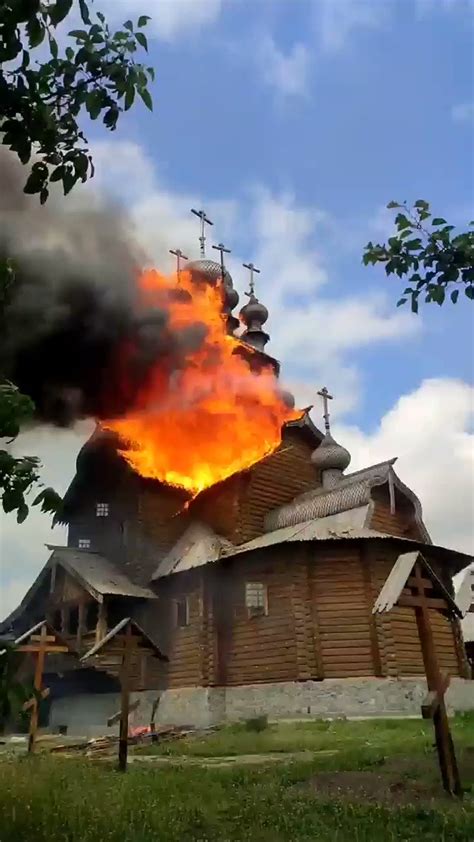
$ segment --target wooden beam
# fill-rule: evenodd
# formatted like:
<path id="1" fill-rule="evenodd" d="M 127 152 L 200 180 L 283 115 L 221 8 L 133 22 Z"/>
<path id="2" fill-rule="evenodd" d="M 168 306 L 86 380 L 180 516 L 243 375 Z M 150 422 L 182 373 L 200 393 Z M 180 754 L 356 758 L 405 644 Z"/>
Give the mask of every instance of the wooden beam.
<path id="1" fill-rule="evenodd" d="M 37 652 L 34 679 L 34 688 L 38 695 L 41 691 L 46 649 L 47 628 L 44 624 L 41 629 L 41 634 L 40 638 L 43 642 L 40 648 Z M 28 753 L 33 753 L 34 749 L 38 725 L 38 702 L 36 697 L 31 710 L 29 733 L 28 748 Z"/>
<path id="2" fill-rule="evenodd" d="M 440 768 L 444 789 L 451 794 L 462 796 L 462 790 L 457 763 L 444 700 L 444 692 L 445 686 L 438 663 L 434 641 L 429 608 L 431 600 L 424 595 L 423 587 L 421 584 L 419 594 L 420 604 L 415 607 L 415 613 L 430 698 L 426 707 L 432 707 L 433 702 L 431 694 L 434 693 L 437 697 L 438 702 L 433 712 L 433 719 L 436 744 Z M 422 581 L 422 575 L 419 562 L 415 566 L 415 576 L 418 581 Z"/>
<path id="3" fill-rule="evenodd" d="M 22 653 L 38 653 L 44 649 L 39 645 L 30 645 L 26 644 L 18 647 L 15 651 Z M 49 645 L 46 650 L 46 654 L 57 653 L 62 653 L 70 651 L 69 647 L 65 646 L 57 645 L 55 646 Z"/>
<path id="4" fill-rule="evenodd" d="M 121 710 L 119 740 L 119 748 L 118 767 L 119 771 L 125 772 L 127 768 L 128 748 L 128 724 L 130 704 L 130 662 L 132 635 L 132 629 L 130 621 L 127 626 L 126 638 L 124 648 L 122 667 L 120 675 L 121 687 Z"/>
<path id="5" fill-rule="evenodd" d="M 22 709 L 25 712 L 32 708 L 36 702 L 36 698 L 32 697 L 27 701 L 23 704 Z M 41 699 L 43 700 L 47 698 L 50 694 L 50 688 L 46 688 L 41 691 Z"/>
<path id="6" fill-rule="evenodd" d="M 107 632 L 107 611 L 105 602 L 101 602 L 99 605 L 98 616 L 96 627 L 96 635 L 95 639 L 97 644 L 104 638 Z"/>
<path id="7" fill-rule="evenodd" d="M 401 607 L 409 607 L 413 608 L 425 606 L 428 609 L 435 609 L 446 612 L 449 611 L 446 601 L 444 599 L 440 598 L 427 597 L 421 594 L 415 595 L 401 595 L 396 604 Z"/>
<path id="8" fill-rule="evenodd" d="M 107 726 L 110 727 L 120 721 L 122 713 L 121 710 L 108 718 L 107 722 Z M 141 705 L 140 700 L 137 700 L 129 705 L 129 713 L 134 711 Z"/>

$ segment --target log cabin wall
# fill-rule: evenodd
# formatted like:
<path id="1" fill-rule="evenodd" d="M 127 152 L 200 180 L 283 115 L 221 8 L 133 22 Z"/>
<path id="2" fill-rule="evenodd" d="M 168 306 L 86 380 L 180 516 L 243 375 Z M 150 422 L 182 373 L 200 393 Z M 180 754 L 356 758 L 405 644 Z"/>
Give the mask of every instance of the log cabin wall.
<path id="1" fill-rule="evenodd" d="M 294 680 L 298 679 L 296 631 L 294 619 L 293 579 L 287 560 L 276 554 L 261 553 L 248 558 L 235 559 L 226 572 L 226 581 L 223 595 L 215 592 L 216 612 L 220 612 L 221 624 L 216 626 L 219 671 L 216 677 L 219 684 L 233 685 Z M 264 585 L 266 608 L 265 613 L 253 616 L 246 603 L 246 584 Z"/>
<path id="2" fill-rule="evenodd" d="M 415 519 L 415 512 L 413 504 L 395 488 L 395 511 L 391 512 L 388 484 L 372 489 L 372 497 L 374 508 L 370 524 L 371 529 L 400 537 L 412 538 L 416 540 L 425 541 Z"/>
<path id="3" fill-rule="evenodd" d="M 367 676 L 380 674 L 378 646 L 378 641 L 374 633 L 374 623 L 371 612 L 372 607 L 371 594 L 370 569 L 366 569 L 360 547 L 352 542 L 342 542 L 323 544 L 315 543 L 308 548 L 311 563 L 310 571 L 320 653 L 321 677 L 332 678 Z"/>
<path id="4" fill-rule="evenodd" d="M 321 484 L 320 477 L 311 462 L 311 455 L 314 449 L 314 444 L 310 444 L 302 435 L 299 429 L 286 428 L 284 432 L 281 446 L 277 451 L 253 467 L 242 480 L 238 510 L 238 518 L 233 539 L 236 544 L 242 543 L 260 535 L 264 532 L 263 524 L 265 515 L 271 510 L 290 501 L 296 496 Z"/>
<path id="5" fill-rule="evenodd" d="M 414 609 L 395 607 L 389 612 L 378 616 L 376 621 L 379 632 L 381 658 L 386 675 L 404 677 L 424 675 L 424 668 Z M 434 609 L 430 611 L 434 640 L 441 670 L 452 675 L 465 675 L 465 664 L 459 639 L 459 624 L 457 620 L 452 621 Z M 394 564 L 400 551 L 396 546 L 390 545 L 390 541 L 373 542 L 372 558 L 374 589 L 374 599 L 380 591 Z M 443 581 L 449 580 L 448 589 L 452 588 L 447 572 L 430 555 L 429 544 L 424 552 L 429 562 Z"/>
<path id="6" fill-rule="evenodd" d="M 152 635 L 157 641 L 164 654 L 170 659 L 165 670 L 161 665 L 155 664 L 155 673 L 150 673 L 148 680 L 149 686 L 161 686 L 164 681 L 168 688 L 195 686 L 203 685 L 202 649 L 203 611 L 201 568 L 160 580 L 158 589 L 160 595 L 155 605 L 147 606 L 147 612 L 153 611 L 155 619 Z"/>

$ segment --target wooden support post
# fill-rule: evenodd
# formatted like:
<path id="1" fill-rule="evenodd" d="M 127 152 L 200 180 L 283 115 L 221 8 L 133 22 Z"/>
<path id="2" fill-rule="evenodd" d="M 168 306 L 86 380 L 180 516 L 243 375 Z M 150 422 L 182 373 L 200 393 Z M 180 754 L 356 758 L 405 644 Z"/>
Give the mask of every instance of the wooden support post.
<path id="1" fill-rule="evenodd" d="M 118 767 L 119 771 L 125 772 L 127 768 L 128 746 L 128 725 L 130 705 L 130 666 L 133 640 L 132 639 L 132 627 L 130 621 L 126 629 L 121 671 L 120 675 L 121 689 L 121 711 L 119 741 L 119 746 Z"/>
<path id="2" fill-rule="evenodd" d="M 99 643 L 105 636 L 107 632 L 107 617 L 106 606 L 104 602 L 99 603 L 98 617 L 96 627 L 96 632 L 95 637 L 96 643 Z"/>
<path id="3" fill-rule="evenodd" d="M 45 624 L 41 627 L 40 642 L 36 656 L 36 660 L 34 680 L 35 697 L 31 709 L 28 746 L 28 753 L 33 753 L 34 751 L 38 726 L 39 712 L 39 704 L 38 699 L 41 692 L 45 658 L 47 643 L 47 629 Z"/>
<path id="4" fill-rule="evenodd" d="M 418 586 L 417 603 L 415 610 L 417 624 L 429 693 L 429 704 L 424 706 L 426 715 L 428 705 L 431 709 L 435 733 L 435 739 L 443 785 L 444 789 L 449 793 L 461 796 L 462 790 L 456 758 L 448 720 L 444 698 L 446 684 L 441 674 L 436 653 L 430 618 L 429 601 L 426 597 L 419 562 L 415 567 L 415 575 Z"/>

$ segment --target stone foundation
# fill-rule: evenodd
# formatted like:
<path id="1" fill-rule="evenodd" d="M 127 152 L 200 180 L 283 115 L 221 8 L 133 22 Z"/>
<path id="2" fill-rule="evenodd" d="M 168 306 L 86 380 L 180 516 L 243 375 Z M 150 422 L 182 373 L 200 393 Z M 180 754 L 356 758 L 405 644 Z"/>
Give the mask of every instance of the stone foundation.
<path id="1" fill-rule="evenodd" d="M 422 678 L 390 679 L 367 678 L 363 679 L 327 679 L 323 681 L 287 682 L 224 688 L 182 688 L 163 692 L 155 719 L 158 724 L 186 724 L 203 727 L 265 715 L 271 719 L 288 718 L 302 719 L 306 718 L 392 716 L 420 715 L 421 703 L 426 694 L 426 683 Z M 108 729 L 106 722 L 109 716 L 120 709 L 120 694 L 80 695 L 54 701 L 51 707 L 50 730 L 57 731 L 60 725 L 68 725 L 68 734 L 89 736 L 117 732 L 117 728 Z M 474 710 L 474 681 L 454 677 L 447 694 L 448 712 Z M 145 691 L 132 696 L 140 699 L 140 706 L 130 717 L 132 727 L 149 724 L 153 702 L 157 696 L 157 691 Z"/>

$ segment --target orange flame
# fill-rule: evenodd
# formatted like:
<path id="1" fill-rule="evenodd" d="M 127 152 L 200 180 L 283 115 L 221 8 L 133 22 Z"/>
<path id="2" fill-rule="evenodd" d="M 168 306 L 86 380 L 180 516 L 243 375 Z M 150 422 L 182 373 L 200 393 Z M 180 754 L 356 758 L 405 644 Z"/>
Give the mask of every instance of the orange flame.
<path id="1" fill-rule="evenodd" d="M 237 472 L 247 468 L 275 450 L 280 445 L 282 424 L 299 417 L 301 413 L 289 408 L 283 401 L 272 365 L 264 365 L 256 372 L 251 370 L 252 348 L 242 355 L 242 342 L 226 333 L 226 319 L 222 311 L 222 294 L 220 285 L 194 282 L 190 273 L 182 271 L 179 277 L 162 275 L 154 269 L 142 273 L 140 285 L 145 302 L 151 306 L 167 307 L 170 329 L 179 335 L 199 323 L 205 327 L 205 338 L 197 343 L 198 347 L 187 352 L 182 369 L 167 371 L 164 362 L 157 363 L 133 410 L 126 417 L 105 422 L 103 426 L 117 433 L 123 443 L 122 455 L 137 473 L 184 489 L 194 495 Z"/>

